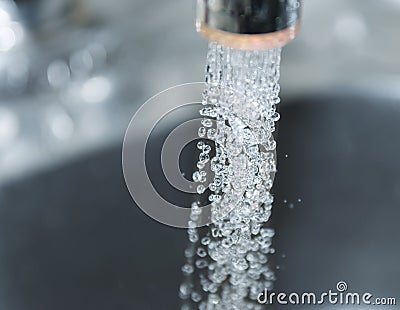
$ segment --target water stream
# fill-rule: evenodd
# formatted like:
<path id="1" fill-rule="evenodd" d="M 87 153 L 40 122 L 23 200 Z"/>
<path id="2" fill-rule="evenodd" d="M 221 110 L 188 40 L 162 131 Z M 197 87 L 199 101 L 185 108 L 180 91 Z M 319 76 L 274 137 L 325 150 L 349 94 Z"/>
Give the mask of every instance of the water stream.
<path id="1" fill-rule="evenodd" d="M 257 302 L 257 297 L 266 288 L 271 290 L 275 276 L 268 263 L 270 255 L 274 253 L 272 246 L 273 229 L 268 226 L 273 200 L 270 192 L 276 170 L 276 143 L 274 139 L 275 123 L 280 119 L 275 107 L 279 102 L 279 78 L 281 49 L 275 49 L 264 51 L 246 51 L 236 50 L 210 43 L 207 57 L 206 74 L 206 85 L 203 96 L 203 107 L 200 112 L 203 118 L 197 135 L 202 139 L 197 146 L 201 152 L 197 165 L 198 170 L 193 175 L 198 194 L 206 194 L 211 205 L 212 224 L 204 229 L 198 229 L 196 223 L 201 216 L 200 202 L 193 202 L 191 220 L 188 231 L 190 246 L 185 250 L 186 263 L 182 268 L 184 280 L 179 290 L 179 296 L 184 300 L 182 309 L 257 309 L 262 307 Z"/>

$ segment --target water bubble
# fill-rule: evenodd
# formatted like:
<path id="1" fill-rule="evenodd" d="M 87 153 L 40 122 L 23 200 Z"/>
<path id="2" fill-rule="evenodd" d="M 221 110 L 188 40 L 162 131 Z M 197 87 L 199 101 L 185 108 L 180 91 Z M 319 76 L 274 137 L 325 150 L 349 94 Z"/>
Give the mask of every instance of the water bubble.
<path id="1" fill-rule="evenodd" d="M 201 122 L 201 124 L 205 127 L 211 127 L 212 125 L 212 120 L 210 119 L 203 119 Z"/>
<path id="2" fill-rule="evenodd" d="M 186 264 L 182 267 L 182 271 L 184 275 L 189 275 L 193 273 L 194 271 L 194 267 L 192 265 Z"/>
<path id="3" fill-rule="evenodd" d="M 207 154 L 208 153 L 212 150 L 210 145 L 205 145 L 203 149 L 203 152 Z"/>
<path id="4" fill-rule="evenodd" d="M 205 245 L 209 245 L 211 241 L 210 237 L 203 237 L 201 241 L 202 244 Z"/>
<path id="5" fill-rule="evenodd" d="M 197 186 L 197 193 L 199 194 L 203 194 L 205 192 L 206 188 L 204 185 L 201 185 Z"/>
<path id="6" fill-rule="evenodd" d="M 207 255 L 207 251 L 203 248 L 198 248 L 197 251 L 197 255 L 202 258 L 206 257 Z"/>
<path id="7" fill-rule="evenodd" d="M 196 267 L 200 269 L 203 269 L 207 267 L 208 265 L 207 261 L 203 259 L 199 260 L 198 259 L 195 263 Z"/>
<path id="8" fill-rule="evenodd" d="M 199 161 L 196 166 L 197 166 L 198 169 L 204 169 L 205 165 L 205 164 L 206 163 L 202 162 Z"/>
<path id="9" fill-rule="evenodd" d="M 205 144 L 203 141 L 199 141 L 197 144 L 197 148 L 200 150 L 202 150 Z"/>
<path id="10" fill-rule="evenodd" d="M 222 242 L 222 246 L 226 248 L 230 248 L 231 247 L 233 243 L 231 238 L 225 238 L 227 239 L 223 239 Z"/>
<path id="11" fill-rule="evenodd" d="M 194 252 L 193 248 L 189 248 L 185 250 L 185 256 L 186 258 L 190 258 L 194 256 Z"/>
<path id="12" fill-rule="evenodd" d="M 199 156 L 199 162 L 206 163 L 210 160 L 210 156 L 206 153 L 201 153 Z"/>
<path id="13" fill-rule="evenodd" d="M 193 181 L 198 183 L 201 182 L 201 178 L 202 178 L 200 173 L 201 172 L 197 171 L 195 172 L 194 172 L 192 176 L 193 180 Z"/>
<path id="14" fill-rule="evenodd" d="M 211 140 L 215 139 L 217 131 L 215 130 L 217 129 L 212 128 L 210 129 L 208 129 L 207 134 L 207 138 L 211 139 Z"/>
<path id="15" fill-rule="evenodd" d="M 221 232 L 217 227 L 216 229 L 215 227 L 211 229 L 211 233 L 214 238 L 219 237 L 223 236 L 222 235 Z"/>
<path id="16" fill-rule="evenodd" d="M 242 258 L 238 259 L 234 259 L 233 262 L 233 266 L 240 271 L 244 271 L 245 270 L 249 267 L 247 262 L 246 259 Z"/>
<path id="17" fill-rule="evenodd" d="M 206 128 L 204 127 L 200 127 L 198 131 L 198 136 L 202 138 L 205 137 L 206 133 Z"/>
<path id="18" fill-rule="evenodd" d="M 201 300 L 202 299 L 200 294 L 196 292 L 193 292 L 191 295 L 192 302 L 193 301 L 196 303 L 200 302 Z"/>
<path id="19" fill-rule="evenodd" d="M 187 283 L 183 283 L 182 285 L 181 283 L 179 290 L 180 298 L 185 299 L 187 299 L 190 295 L 192 291 L 191 285 Z"/>

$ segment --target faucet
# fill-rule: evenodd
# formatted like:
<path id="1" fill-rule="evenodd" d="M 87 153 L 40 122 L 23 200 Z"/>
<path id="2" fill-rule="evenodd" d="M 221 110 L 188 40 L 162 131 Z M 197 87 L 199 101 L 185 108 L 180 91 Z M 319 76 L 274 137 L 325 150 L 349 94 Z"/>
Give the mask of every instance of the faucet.
<path id="1" fill-rule="evenodd" d="M 231 48 L 245 50 L 263 50 L 282 47 L 295 38 L 299 30 L 301 2 L 300 0 L 197 0 L 196 7 L 196 27 L 198 32 L 208 40 Z"/>

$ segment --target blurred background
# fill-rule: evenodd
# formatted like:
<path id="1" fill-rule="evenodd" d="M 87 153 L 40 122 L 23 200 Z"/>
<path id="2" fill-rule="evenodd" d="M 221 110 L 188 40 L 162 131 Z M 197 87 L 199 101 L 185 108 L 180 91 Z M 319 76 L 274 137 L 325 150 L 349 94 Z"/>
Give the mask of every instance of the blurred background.
<path id="1" fill-rule="evenodd" d="M 0 309 L 10 310 L 87 309 L 179 309 L 177 293 L 186 239 L 186 231 L 166 227 L 150 219 L 135 206 L 124 184 L 121 165 L 121 151 L 124 134 L 132 115 L 148 98 L 169 87 L 188 82 L 203 81 L 207 44 L 194 30 L 194 2 L 182 0 L 114 0 L 1 0 L 0 9 Z M 400 0 L 304 0 L 301 35 L 283 50 L 281 73 L 281 119 L 277 136 L 279 168 L 274 188 L 275 204 L 271 225 L 276 229 L 274 266 L 277 276 L 277 288 L 286 291 L 325 291 L 334 287 L 338 281 L 346 281 L 353 291 L 370 291 L 382 297 L 400 297 L 400 227 L 397 222 L 400 215 L 400 146 L 398 140 L 400 128 L 400 42 L 397 30 L 400 26 Z"/>

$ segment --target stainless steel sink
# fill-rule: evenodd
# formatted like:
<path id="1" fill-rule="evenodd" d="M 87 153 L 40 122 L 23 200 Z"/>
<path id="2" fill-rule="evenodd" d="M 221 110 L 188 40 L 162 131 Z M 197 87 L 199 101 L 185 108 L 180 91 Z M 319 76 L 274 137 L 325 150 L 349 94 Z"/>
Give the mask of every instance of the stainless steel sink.
<path id="1" fill-rule="evenodd" d="M 400 191 L 400 147 L 396 142 L 396 134 L 400 129 L 400 106 L 398 100 L 350 94 L 339 95 L 322 94 L 285 100 L 281 107 L 282 118 L 279 123 L 278 140 L 279 171 L 274 186 L 275 202 L 271 224 L 276 230 L 274 263 L 277 276 L 276 289 L 283 291 L 325 291 L 334 287 L 338 281 L 346 281 L 353 291 L 368 291 L 380 296 L 397 296 L 399 291 L 400 229 L 398 224 Z M 121 167 L 121 144 L 117 145 L 41 174 L 1 187 L 0 241 L 1 247 L 0 272 L 2 276 L 0 282 L 2 307 L 9 310 L 98 309 L 177 309 L 179 304 L 177 290 L 181 279 L 180 268 L 183 262 L 183 251 L 186 245 L 186 234 L 184 230 L 169 228 L 150 219 L 134 205 L 124 184 Z"/>
<path id="2" fill-rule="evenodd" d="M 0 97 L 0 107 L 16 116 L 20 126 L 8 145 L 0 143 L 0 235 L 0 310 L 86 310 L 179 309 L 178 289 L 187 239 L 185 231 L 164 226 L 149 218 L 136 207 L 126 188 L 122 174 L 121 151 L 124 131 L 131 116 L 147 98 L 173 85 L 202 80 L 207 44 L 194 32 L 192 4 L 184 0 L 97 1 L 81 0 L 91 13 L 102 17 L 87 28 L 68 23 L 46 34 L 26 32 L 34 43 L 18 50 L 28 58 L 31 65 L 27 92 Z M 399 1 L 388 1 L 356 0 L 351 2 L 342 0 L 305 0 L 303 27 L 298 39 L 283 50 L 281 82 L 282 89 L 281 118 L 278 125 L 278 172 L 273 190 L 275 201 L 271 225 L 276 229 L 275 252 L 272 264 L 277 274 L 276 291 L 325 291 L 334 288 L 337 282 L 346 281 L 352 291 L 368 291 L 382 297 L 400 297 L 400 228 L 398 221 L 400 214 L 400 146 L 397 135 L 400 129 L 399 57 L 397 32 L 391 31 L 398 23 Z M 51 89 L 46 78 L 47 65 L 56 59 L 67 62 L 72 53 L 83 48 L 105 29 L 107 39 L 118 39 L 119 47 L 108 53 L 106 64 L 92 74 L 108 79 L 113 88 L 108 99 L 96 105 L 84 103 L 78 95 L 69 91 L 80 88 L 82 80 L 73 80 L 69 89 Z M 160 193 L 189 205 L 191 198 L 173 191 L 162 177 L 157 148 L 165 138 L 167 131 L 153 137 L 152 174 Z M 47 107 L 60 108 L 54 116 L 71 117 L 76 130 L 70 139 L 57 141 L 48 131 Z M 189 147 L 181 164 L 189 176 L 195 162 Z M 50 14 L 66 1 L 59 1 L 45 12 Z M 341 32 L 349 24 L 356 25 L 356 32 Z M 53 18 L 50 25 L 58 24 L 58 18 Z M 45 6 L 48 1 L 35 1 Z M 361 40 L 352 40 L 361 33 Z"/>
<path id="3" fill-rule="evenodd" d="M 369 292 L 382 297 L 398 297 L 400 269 L 398 262 L 400 258 L 400 227 L 397 222 L 400 215 L 400 166 L 397 162 L 400 155 L 400 145 L 395 141 L 400 128 L 400 99 L 391 100 L 359 94 L 339 94 L 341 95 L 302 97 L 282 106 L 278 145 L 279 165 L 275 186 L 274 224 L 277 234 L 275 245 L 279 253 L 276 258 L 281 268 L 277 272 L 277 288 L 285 291 L 306 292 L 325 292 L 329 289 L 334 289 L 339 281 L 346 281 L 351 292 Z M 287 257 L 282 259 L 283 252 Z"/>

